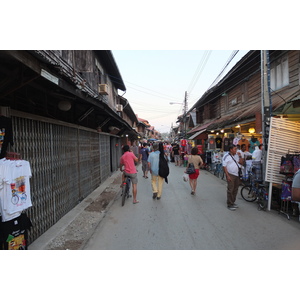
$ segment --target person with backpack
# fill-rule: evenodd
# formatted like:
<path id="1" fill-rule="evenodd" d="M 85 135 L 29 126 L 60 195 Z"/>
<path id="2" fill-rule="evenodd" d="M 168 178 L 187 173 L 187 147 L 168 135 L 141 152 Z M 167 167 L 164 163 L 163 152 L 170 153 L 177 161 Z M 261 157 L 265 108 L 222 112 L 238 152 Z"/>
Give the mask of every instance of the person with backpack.
<path id="1" fill-rule="evenodd" d="M 151 175 L 151 182 L 153 194 L 153 200 L 158 199 L 156 200 L 160 200 L 162 195 L 163 185 L 165 178 L 160 176 L 159 174 L 160 158 L 161 152 L 164 158 L 164 152 L 162 147 L 162 151 L 161 151 L 159 151 L 159 144 L 154 142 L 153 147 L 153 152 L 150 153 L 148 159 L 148 167 L 150 171 Z"/>

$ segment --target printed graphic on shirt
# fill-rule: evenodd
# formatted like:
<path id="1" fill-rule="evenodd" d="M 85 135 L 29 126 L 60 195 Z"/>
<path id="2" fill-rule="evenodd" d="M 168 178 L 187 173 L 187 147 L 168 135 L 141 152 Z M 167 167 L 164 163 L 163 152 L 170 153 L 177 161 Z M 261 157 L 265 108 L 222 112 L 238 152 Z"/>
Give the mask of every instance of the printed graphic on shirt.
<path id="1" fill-rule="evenodd" d="M 9 235 L 8 239 L 6 241 L 8 244 L 8 250 L 26 250 L 26 240 L 24 234 L 21 234 L 15 237 L 11 235 Z"/>
<path id="2" fill-rule="evenodd" d="M 16 182 L 10 184 L 11 188 L 12 198 L 11 196 L 11 201 L 13 205 L 17 206 L 21 206 L 26 202 L 27 198 L 25 181 L 25 177 L 23 176 L 19 176 L 21 177 L 16 178 Z"/>

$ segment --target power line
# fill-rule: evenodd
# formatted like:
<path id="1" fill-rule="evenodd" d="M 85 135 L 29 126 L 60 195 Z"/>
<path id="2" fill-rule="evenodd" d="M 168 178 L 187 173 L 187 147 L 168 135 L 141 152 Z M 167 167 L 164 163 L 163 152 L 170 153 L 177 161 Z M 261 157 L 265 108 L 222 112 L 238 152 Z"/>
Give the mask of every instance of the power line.
<path id="1" fill-rule="evenodd" d="M 146 92 L 127 85 L 127 87 L 131 87 L 130 88 L 146 94 L 154 95 L 155 97 L 166 98 L 166 97 L 172 100 L 174 100 L 178 101 L 179 99 L 175 97 L 167 95 L 145 87 L 132 83 L 128 81 L 122 80 L 125 82 L 139 87 L 146 90 L 151 91 L 157 94 L 163 95 L 164 97 L 156 95 L 152 93 Z M 112 75 L 108 74 L 112 82 L 120 84 L 121 80 L 118 78 Z"/>
<path id="2" fill-rule="evenodd" d="M 196 70 L 189 87 L 188 90 L 188 94 L 190 94 L 193 89 L 198 81 L 204 69 L 211 54 L 212 50 L 206 51 L 208 50 L 206 50 Z"/>
<path id="3" fill-rule="evenodd" d="M 244 65 L 244 67 L 248 65 L 249 65 L 248 69 L 244 69 L 244 71 L 241 71 L 234 76 L 231 76 L 227 81 L 228 87 L 229 85 L 231 90 L 233 88 L 245 80 L 245 78 L 243 78 L 243 74 L 247 72 L 248 72 L 249 69 L 253 67 L 253 62 L 260 56 L 260 52 L 258 55 L 254 56 L 253 57 L 250 61 L 247 61 Z M 260 64 L 252 73 L 248 74 L 247 73 L 247 77 L 250 77 L 260 71 Z M 218 94 L 207 102 L 205 103 L 208 103 L 216 99 L 222 95 L 220 94 Z M 196 100 L 192 107 L 199 101 L 204 94 L 197 100 Z M 236 78 L 238 78 L 238 77 L 242 78 L 237 82 L 235 82 Z M 234 85 L 230 86 L 232 82 L 233 84 Z M 210 89 L 206 90 L 209 91 L 209 90 Z"/>
<path id="4" fill-rule="evenodd" d="M 167 95 L 153 90 L 148 88 L 143 87 L 127 81 L 124 82 L 128 82 L 128 83 L 142 88 L 146 90 L 152 91 L 157 94 L 159 94 L 165 96 L 164 98 L 167 97 L 173 100 L 175 100 L 173 99 L 177 100 L 179 99 L 172 96 Z M 144 91 L 139 90 L 132 87 L 131 88 L 142 92 Z M 146 93 L 152 95 L 153 95 L 153 94 L 145 92 L 143 93 Z"/>
<path id="5" fill-rule="evenodd" d="M 260 56 L 260 53 L 259 55 L 254 57 L 249 61 L 248 61 L 244 64 L 245 68 L 247 65 L 247 69 L 245 69 L 242 71 L 241 71 L 234 76 L 232 76 L 229 78 L 228 79 L 228 84 L 235 81 L 235 79 L 241 76 L 245 73 L 252 67 L 253 63 L 258 56 Z M 194 100 L 193 101 L 194 104 L 190 106 L 193 107 L 197 101 L 199 101 L 204 94 L 204 92 L 201 96 Z M 206 92 L 209 91 L 212 86 L 212 84 L 206 91 Z M 257 71 L 259 71 L 258 69 Z M 216 81 L 215 79 L 214 81 Z"/>
<path id="6" fill-rule="evenodd" d="M 209 89 L 217 82 L 222 75 L 225 70 L 236 55 L 239 51 L 240 50 L 234 50 L 231 54 L 231 55 L 225 64 L 225 66 L 224 66 L 219 74 L 210 86 Z"/>

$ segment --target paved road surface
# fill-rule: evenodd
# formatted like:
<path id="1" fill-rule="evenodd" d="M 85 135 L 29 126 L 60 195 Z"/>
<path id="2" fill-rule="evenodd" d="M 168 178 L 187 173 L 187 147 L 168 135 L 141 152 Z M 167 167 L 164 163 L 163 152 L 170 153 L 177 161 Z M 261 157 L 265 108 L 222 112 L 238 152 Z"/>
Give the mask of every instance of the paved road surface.
<path id="1" fill-rule="evenodd" d="M 121 206 L 121 199 L 115 202 L 86 245 L 85 249 L 106 249 L 111 250 L 115 249 L 130 250 L 154 249 L 158 250 L 189 249 L 220 249 L 246 249 L 250 250 L 267 249 L 300 249 L 300 223 L 290 220 L 274 211 L 268 212 L 258 211 L 256 203 L 247 203 L 238 196 L 237 203 L 240 207 L 235 211 L 229 211 L 226 206 L 226 182 L 219 179 L 208 172 L 202 170 L 198 182 L 197 192 L 195 196 L 190 195 L 189 183 L 182 180 L 183 168 L 177 167 L 171 162 L 170 169 L 169 184 L 164 184 L 164 190 L 161 200 L 153 200 L 150 179 L 143 179 L 140 165 L 138 169 L 138 196 L 139 204 L 132 204 L 132 199 L 126 202 L 124 207 Z"/>

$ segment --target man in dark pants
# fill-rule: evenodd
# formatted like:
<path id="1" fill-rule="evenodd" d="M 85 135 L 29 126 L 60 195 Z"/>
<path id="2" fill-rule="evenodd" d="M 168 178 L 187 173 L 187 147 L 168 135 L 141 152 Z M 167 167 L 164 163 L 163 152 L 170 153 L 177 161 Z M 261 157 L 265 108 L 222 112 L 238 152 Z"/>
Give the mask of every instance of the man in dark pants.
<path id="1" fill-rule="evenodd" d="M 239 168 L 243 164 L 243 160 L 240 153 L 237 154 L 237 147 L 234 145 L 230 145 L 229 148 L 229 152 L 224 155 L 222 164 L 223 164 L 224 171 L 226 175 L 227 183 L 227 206 L 229 210 L 235 211 L 238 206 L 239 205 L 235 204 L 237 194 L 240 182 L 239 173 Z"/>

